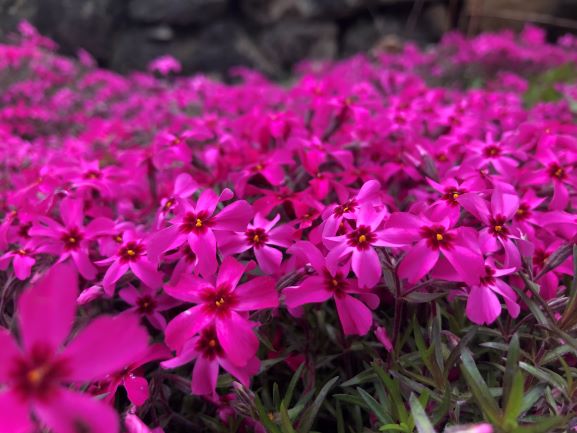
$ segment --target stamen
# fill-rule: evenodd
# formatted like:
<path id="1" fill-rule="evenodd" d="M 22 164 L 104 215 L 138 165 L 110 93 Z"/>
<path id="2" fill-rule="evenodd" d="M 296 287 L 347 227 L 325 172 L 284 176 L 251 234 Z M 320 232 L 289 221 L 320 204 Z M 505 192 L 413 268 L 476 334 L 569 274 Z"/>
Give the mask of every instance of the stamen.
<path id="1" fill-rule="evenodd" d="M 367 240 L 366 235 L 362 234 L 364 235 L 360 235 L 358 239 L 358 242 L 361 243 L 361 244 L 366 242 Z"/>
<path id="2" fill-rule="evenodd" d="M 215 301 L 215 305 L 218 307 L 220 307 L 225 304 L 225 301 L 223 297 L 219 298 L 219 299 Z"/>
<path id="3" fill-rule="evenodd" d="M 196 221 L 195 227 L 196 226 L 198 228 L 202 227 L 203 225 L 203 223 L 201 219 L 197 218 Z"/>
<path id="4" fill-rule="evenodd" d="M 497 232 L 501 232 L 503 228 L 501 225 L 496 225 L 495 227 L 494 225 L 494 230 Z"/>
<path id="5" fill-rule="evenodd" d="M 126 252 L 127 255 L 132 257 L 136 255 L 136 252 L 132 249 L 128 249 Z"/>
<path id="6" fill-rule="evenodd" d="M 69 237 L 68 240 L 70 243 L 76 243 L 77 241 L 78 240 L 74 237 Z"/>
<path id="7" fill-rule="evenodd" d="M 260 238 L 258 234 L 255 234 L 253 237 L 253 241 L 255 242 L 259 242 L 260 240 Z"/>
<path id="8" fill-rule="evenodd" d="M 436 236 L 436 240 L 438 241 L 442 241 L 443 239 L 443 235 L 439 233 L 437 233 Z"/>
<path id="9" fill-rule="evenodd" d="M 335 287 L 339 286 L 338 285 L 338 281 L 336 279 L 332 279 L 331 282 L 331 284 Z"/>
<path id="10" fill-rule="evenodd" d="M 456 192 L 452 194 L 453 199 L 457 199 L 459 197 L 459 193 L 456 193 Z"/>
<path id="11" fill-rule="evenodd" d="M 216 347 L 216 340 L 214 339 L 210 339 L 208 342 L 209 347 L 214 348 Z"/>

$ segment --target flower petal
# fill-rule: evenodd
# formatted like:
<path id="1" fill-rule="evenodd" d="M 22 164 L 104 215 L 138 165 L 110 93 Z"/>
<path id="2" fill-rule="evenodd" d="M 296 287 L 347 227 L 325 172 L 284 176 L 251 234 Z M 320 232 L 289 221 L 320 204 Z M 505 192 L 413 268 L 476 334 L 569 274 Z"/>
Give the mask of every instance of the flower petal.
<path id="1" fill-rule="evenodd" d="M 426 240 L 420 240 L 414 247 L 409 250 L 402 260 L 399 266 L 398 271 L 400 277 L 408 279 L 409 283 L 414 283 L 419 280 L 431 270 L 437 262 L 439 257 L 439 251 L 429 248 L 426 243 Z"/>
<path id="2" fill-rule="evenodd" d="M 275 289 L 275 279 L 268 277 L 256 277 L 237 287 L 234 293 L 237 296 L 238 302 L 235 306 L 235 310 L 242 311 L 249 311 L 277 307 L 279 302 L 277 292 Z"/>
<path id="3" fill-rule="evenodd" d="M 371 310 L 359 300 L 349 295 L 345 295 L 343 296 L 336 296 L 335 299 L 337 310 L 345 335 L 365 335 L 370 330 L 373 320 Z"/>
<path id="4" fill-rule="evenodd" d="M 76 433 L 80 431 L 84 431 L 92 433 L 117 433 L 119 430 L 119 421 L 115 410 L 110 406 L 101 401 L 81 393 L 61 389 L 57 398 L 44 401 L 40 401 L 35 404 L 35 412 L 42 422 L 48 426 L 50 430 L 56 433 Z"/>
<path id="5" fill-rule="evenodd" d="M 254 357 L 258 349 L 259 343 L 253 329 L 254 324 L 245 319 L 235 312 L 230 312 L 227 318 L 221 318 L 217 317 L 216 324 L 217 335 L 219 342 L 228 358 L 233 364 L 244 367 L 250 358 Z"/>
<path id="6" fill-rule="evenodd" d="M 148 399 L 150 394 L 147 380 L 145 378 L 132 374 L 128 374 L 124 379 L 124 386 L 127 392 L 128 397 L 131 402 L 136 406 L 140 406 L 144 404 Z"/>
<path id="7" fill-rule="evenodd" d="M 63 356 L 69 359 L 71 368 L 69 379 L 78 382 L 86 382 L 104 378 L 108 374 L 115 373 L 136 360 L 147 351 L 148 335 L 146 331 L 139 323 L 139 318 L 131 314 L 122 314 L 115 317 L 100 317 L 94 320 L 79 333 L 64 351 Z"/>
<path id="8" fill-rule="evenodd" d="M 219 369 L 219 365 L 217 359 L 210 360 L 202 356 L 197 358 L 193 371 L 192 378 L 192 393 L 198 395 L 212 395 L 215 393 Z"/>
<path id="9" fill-rule="evenodd" d="M 56 264 L 42 278 L 30 287 L 20 298 L 18 303 L 19 323 L 24 347 L 29 351 L 35 344 L 47 345 L 53 349 L 57 349 L 69 334 L 73 324 L 76 310 L 76 299 L 78 295 L 78 274 L 70 264 Z"/>
<path id="10" fill-rule="evenodd" d="M 4 391 L 0 393 L 0 433 L 29 433 L 37 430 L 29 416 L 29 408 L 27 404 L 23 404 L 20 398 L 11 392 Z"/>

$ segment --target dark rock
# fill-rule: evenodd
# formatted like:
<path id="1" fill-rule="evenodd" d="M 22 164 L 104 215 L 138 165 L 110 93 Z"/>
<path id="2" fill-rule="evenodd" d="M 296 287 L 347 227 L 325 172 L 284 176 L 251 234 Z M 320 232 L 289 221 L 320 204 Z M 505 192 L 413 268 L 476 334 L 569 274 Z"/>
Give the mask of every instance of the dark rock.
<path id="1" fill-rule="evenodd" d="M 24 19 L 27 20 L 31 20 L 35 17 L 37 10 L 37 0 L 0 0 L 0 36 L 4 37 L 12 32 L 16 31 L 19 22 Z"/>
<path id="2" fill-rule="evenodd" d="M 107 59 L 110 53 L 115 31 L 122 15 L 123 9 L 123 2 L 116 0 L 37 0 L 38 7 L 35 22 L 41 32 L 55 39 L 66 52 L 74 53 L 79 48 L 84 48 L 98 58 Z"/>
<path id="3" fill-rule="evenodd" d="M 129 4 L 129 17 L 138 22 L 151 23 L 156 23 L 160 22 L 177 25 L 181 25 L 207 23 L 224 14 L 227 8 L 227 0 L 131 0 Z"/>
<path id="4" fill-rule="evenodd" d="M 300 21 L 292 20 L 290 21 L 282 21 L 270 28 L 262 32 L 259 38 L 259 44 L 262 48 L 263 53 L 275 64 L 279 65 L 283 68 L 289 68 L 298 61 L 305 58 L 320 59 L 330 59 L 335 57 L 338 51 L 337 38 L 338 28 L 333 22 Z"/>
<path id="5" fill-rule="evenodd" d="M 193 72 L 222 73 L 235 66 L 248 66 L 255 67 L 274 75 L 279 73 L 273 64 L 267 61 L 242 28 L 236 23 L 232 21 L 219 21 L 214 24 L 196 32 L 179 35 L 172 40 L 163 42 L 159 41 L 152 36 L 152 29 L 135 29 L 124 32 L 117 38 L 111 64 L 112 68 L 122 72 L 145 69 L 150 60 L 165 54 L 170 54 L 182 62 L 184 72 L 189 73 Z"/>

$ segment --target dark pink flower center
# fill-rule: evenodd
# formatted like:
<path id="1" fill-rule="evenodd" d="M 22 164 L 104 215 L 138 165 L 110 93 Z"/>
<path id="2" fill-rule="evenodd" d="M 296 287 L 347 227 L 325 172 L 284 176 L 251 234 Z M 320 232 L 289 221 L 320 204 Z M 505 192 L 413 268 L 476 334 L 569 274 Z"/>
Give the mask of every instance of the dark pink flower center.
<path id="1" fill-rule="evenodd" d="M 454 240 L 454 235 L 450 233 L 442 226 L 435 225 L 428 227 L 422 227 L 420 231 L 422 236 L 426 241 L 428 247 L 432 249 L 437 250 L 442 247 L 446 249 L 451 248 L 452 244 Z"/>
<path id="2" fill-rule="evenodd" d="M 66 233 L 61 236 L 61 240 L 64 242 L 64 246 L 66 250 L 78 250 L 80 243 L 84 237 L 82 233 L 76 228 L 72 228 Z"/>
<path id="3" fill-rule="evenodd" d="M 529 205 L 525 203 L 521 203 L 515 214 L 514 219 L 520 221 L 521 221 L 525 220 L 531 216 L 531 211 Z"/>
<path id="4" fill-rule="evenodd" d="M 348 284 L 346 280 L 346 276 L 341 272 L 337 272 L 334 276 L 327 270 L 324 270 L 324 284 L 327 291 L 333 292 L 335 296 L 342 296 L 345 294 L 346 290 Z"/>
<path id="5" fill-rule="evenodd" d="M 334 209 L 334 215 L 338 216 L 342 216 L 346 213 L 353 213 L 359 205 L 355 199 L 351 199 L 338 206 Z"/>
<path id="6" fill-rule="evenodd" d="M 489 232 L 495 236 L 504 239 L 508 237 L 509 231 L 506 225 L 505 226 L 506 219 L 503 215 L 498 215 L 490 220 L 489 228 Z"/>
<path id="7" fill-rule="evenodd" d="M 61 382 L 65 379 L 68 374 L 69 370 L 68 364 L 64 359 L 55 357 L 53 351 L 49 348 L 41 345 L 37 345 L 32 347 L 29 354 L 15 359 L 13 364 L 8 373 L 8 379 L 13 390 L 22 398 L 27 400 L 32 399 L 47 400 L 57 392 Z"/>
<path id="8" fill-rule="evenodd" d="M 485 274 L 480 280 L 480 284 L 484 286 L 493 285 L 495 282 L 495 276 L 494 278 L 495 270 L 491 267 L 487 265 L 485 267 Z"/>
<path id="9" fill-rule="evenodd" d="M 549 165 L 548 169 L 548 173 L 551 178 L 561 181 L 565 179 L 566 179 L 567 175 L 565 169 L 558 164 L 557 163 L 553 163 Z"/>
<path id="10" fill-rule="evenodd" d="M 204 303 L 204 306 L 207 312 L 221 316 L 225 316 L 237 305 L 237 297 L 229 284 L 225 283 L 218 286 L 216 289 L 208 288 L 201 294 L 201 298 Z"/>
<path id="11" fill-rule="evenodd" d="M 442 198 L 443 199 L 453 206 L 457 206 L 458 204 L 457 200 L 461 194 L 463 194 L 467 191 L 465 190 L 453 188 L 446 188 Z"/>
<path id="12" fill-rule="evenodd" d="M 544 267 L 546 262 L 550 255 L 549 253 L 544 250 L 540 248 L 536 248 L 534 253 L 533 260 L 534 263 L 536 267 L 542 268 Z"/>
<path id="13" fill-rule="evenodd" d="M 151 297 L 147 295 L 138 299 L 136 303 L 137 307 L 137 311 L 141 314 L 148 314 L 153 313 L 156 307 L 156 301 Z"/>
<path id="14" fill-rule="evenodd" d="M 202 353 L 204 357 L 211 360 L 218 356 L 223 356 L 224 352 L 218 340 L 215 328 L 214 327 L 210 327 L 204 329 L 201 333 L 195 347 L 198 352 Z"/>
<path id="15" fill-rule="evenodd" d="M 30 222 L 21 225 L 18 230 L 18 235 L 21 237 L 25 238 L 29 238 L 29 231 L 32 226 L 32 223 Z"/>
<path id="16" fill-rule="evenodd" d="M 134 241 L 130 241 L 122 246 L 119 250 L 118 254 L 123 262 L 137 261 L 144 253 L 145 249 L 143 245 L 139 243 Z"/>
<path id="17" fill-rule="evenodd" d="M 199 234 L 205 233 L 209 227 L 211 227 L 213 224 L 211 216 L 205 211 L 201 211 L 197 214 L 190 212 L 186 213 L 183 219 L 181 227 L 181 231 L 184 233 L 189 233 L 193 232 Z"/>
<path id="18" fill-rule="evenodd" d="M 102 177 L 102 173 L 100 171 L 96 170 L 88 170 L 88 171 L 84 173 L 84 178 L 92 180 L 99 179 Z"/>
<path id="19" fill-rule="evenodd" d="M 485 147 L 483 151 L 484 155 L 488 158 L 494 158 L 500 156 L 502 151 L 501 150 L 498 146 L 492 145 L 488 145 L 490 146 Z"/>
<path id="20" fill-rule="evenodd" d="M 268 235 L 263 228 L 256 228 L 254 229 L 249 229 L 245 232 L 247 242 L 255 248 L 263 247 L 269 239 Z"/>
<path id="21" fill-rule="evenodd" d="M 356 229 L 352 232 L 347 235 L 349 245 L 356 247 L 359 250 L 365 250 L 369 249 L 372 244 L 376 239 L 376 235 L 372 232 L 371 228 L 367 226 L 361 225 Z"/>

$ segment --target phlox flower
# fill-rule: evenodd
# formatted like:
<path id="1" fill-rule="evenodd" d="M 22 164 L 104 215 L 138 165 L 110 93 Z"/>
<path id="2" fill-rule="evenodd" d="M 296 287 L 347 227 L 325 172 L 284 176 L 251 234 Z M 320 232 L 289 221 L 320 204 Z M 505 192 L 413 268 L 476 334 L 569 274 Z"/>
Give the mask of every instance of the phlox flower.
<path id="1" fill-rule="evenodd" d="M 69 389 L 67 385 L 85 383 L 100 379 L 130 363 L 146 351 L 148 336 L 136 318 L 128 315 L 113 317 L 101 317 L 92 321 L 69 342 L 64 344 L 71 331 L 75 316 L 78 285 L 76 271 L 67 264 L 57 264 L 19 298 L 17 308 L 20 340 L 16 340 L 6 329 L 0 329 L 0 419 L 0 433 L 31 433 L 37 430 L 30 414 L 42 425 L 57 433 L 67 433 L 75 431 L 79 428 L 96 433 L 114 433 L 119 431 L 118 418 L 113 408 L 80 392 Z"/>
<path id="2" fill-rule="evenodd" d="M 154 289 L 158 289 L 162 284 L 162 275 L 148 257 L 143 240 L 133 231 L 127 230 L 122 235 L 122 243 L 120 243 L 115 255 L 106 259 L 96 262 L 100 265 L 109 265 L 103 278 L 102 283 L 105 293 L 110 297 L 114 292 L 116 283 L 129 269 L 133 272 L 135 276 L 148 286 Z"/>
<path id="3" fill-rule="evenodd" d="M 253 251 L 257 262 L 261 270 L 266 274 L 271 274 L 278 273 L 282 259 L 282 252 L 272 246 L 288 248 L 291 244 L 295 229 L 289 225 L 282 225 L 274 228 L 280 219 L 280 215 L 276 215 L 270 222 L 262 215 L 258 213 L 254 217 L 254 223 L 248 225 L 245 232 L 219 232 L 217 235 L 218 244 L 221 252 L 224 256 L 238 254 L 249 250 Z"/>
<path id="4" fill-rule="evenodd" d="M 14 271 L 14 275 L 20 280 L 25 280 L 30 277 L 32 268 L 36 262 L 36 255 L 41 253 L 46 249 L 46 246 L 38 245 L 34 242 L 29 242 L 20 248 L 15 248 L 8 251 L 0 256 L 0 270 L 6 270 L 11 262 Z"/>
<path id="5" fill-rule="evenodd" d="M 517 237 L 511 222 L 519 207 L 519 197 L 513 192 L 500 189 L 493 190 L 490 204 L 476 193 L 467 193 L 460 196 L 458 200 L 461 205 L 486 226 L 479 232 L 479 243 L 482 249 L 491 252 L 499 251 L 499 244 L 503 247 L 505 257 L 504 266 L 518 268 L 521 266 L 521 257 L 518 249 L 513 240 Z"/>
<path id="6" fill-rule="evenodd" d="M 166 326 L 166 321 L 164 317 L 161 313 L 177 306 L 178 302 L 163 293 L 157 293 L 157 290 L 144 285 L 138 289 L 129 284 L 127 287 L 120 290 L 119 293 L 120 298 L 132 306 L 125 311 L 128 313 L 134 313 L 145 319 L 156 329 L 163 330 Z"/>
<path id="7" fill-rule="evenodd" d="M 234 202 L 216 214 L 214 213 L 219 202 L 232 198 L 232 192 L 226 188 L 218 197 L 211 189 L 207 189 L 199 196 L 196 206 L 186 203 L 170 222 L 170 226 L 160 230 L 149 237 L 147 241 L 148 251 L 152 259 L 156 262 L 160 255 L 170 249 L 180 247 L 184 242 L 188 242 L 191 249 L 196 255 L 198 262 L 197 267 L 199 272 L 205 277 L 209 277 L 216 271 L 218 264 L 216 260 L 217 242 L 214 231 L 244 231 L 252 215 L 252 210 L 248 202 L 242 200 Z"/>
<path id="8" fill-rule="evenodd" d="M 306 241 L 299 241 L 288 251 L 294 254 L 299 254 L 308 260 L 316 272 L 316 275 L 307 277 L 296 286 L 286 287 L 283 292 L 285 304 L 291 309 L 306 304 L 324 302 L 330 299 L 334 299 L 341 324 L 345 335 L 364 335 L 370 330 L 373 320 L 371 309 L 377 308 L 380 298 L 366 289 L 360 288 L 355 279 L 348 278 L 350 267 L 349 263 L 340 267 L 324 258 L 320 250 L 311 243 Z"/>
<path id="9" fill-rule="evenodd" d="M 109 375 L 102 381 L 95 386 L 91 390 L 93 394 L 101 394 L 106 393 L 105 401 L 110 403 L 114 401 L 118 387 L 123 386 L 127 393 L 128 398 L 133 405 L 137 406 L 141 406 L 149 399 L 150 393 L 148 381 L 143 374 L 144 366 L 149 363 L 170 358 L 171 354 L 167 347 L 162 344 L 154 344 L 149 347 L 147 351 L 143 353 L 129 364 L 122 367 L 122 369 Z"/>
<path id="10" fill-rule="evenodd" d="M 432 221 L 425 217 L 406 213 L 393 213 L 385 225 L 385 229 L 382 234 L 382 240 L 387 246 L 396 247 L 404 247 L 409 246 L 398 267 L 398 273 L 401 278 L 405 278 L 411 283 L 415 283 L 432 270 L 438 262 L 442 255 L 449 263 L 463 281 L 477 284 L 484 271 L 482 256 L 477 245 L 477 234 L 474 229 L 466 227 L 455 227 L 455 221 L 448 218 L 437 221 Z"/>
<path id="11" fill-rule="evenodd" d="M 229 256 L 223 262 L 216 277 L 205 280 L 186 274 L 173 286 L 168 284 L 164 290 L 171 296 L 177 299 L 197 304 L 174 318 L 168 325 L 165 332 L 165 339 L 169 347 L 178 350 L 193 336 L 208 326 L 214 326 L 219 343 L 227 357 L 234 365 L 243 366 L 255 355 L 258 348 L 258 341 L 253 330 L 256 324 L 247 319 L 246 312 L 250 311 L 278 307 L 278 298 L 274 280 L 269 277 L 258 277 L 248 280 L 245 284 L 238 285 L 247 267 Z"/>
<path id="12" fill-rule="evenodd" d="M 511 274 L 515 272 L 515 268 L 509 268 L 497 269 L 492 262 L 488 260 L 485 265 L 485 273 L 478 284 L 471 286 L 467 299 L 466 310 L 467 317 L 473 322 L 480 325 L 493 323 L 500 315 L 502 310 L 501 304 L 497 295 L 500 295 L 504 300 L 510 315 L 515 318 L 519 315 L 520 307 L 517 301 L 517 296 L 515 292 L 501 277 Z"/>
<path id="13" fill-rule="evenodd" d="M 331 244 L 331 249 L 327 256 L 327 261 L 333 269 L 336 265 L 344 260 L 348 261 L 350 259 L 352 269 L 358 279 L 358 283 L 361 288 L 372 288 L 377 284 L 382 274 L 381 264 L 374 247 L 385 246 L 389 245 L 380 238 L 382 232 L 379 228 L 387 211 L 383 210 L 378 211 L 374 209 L 372 205 L 364 204 L 358 211 L 355 228 L 350 230 L 344 235 L 325 238 L 325 244 Z"/>
<path id="14" fill-rule="evenodd" d="M 50 218 L 43 216 L 38 217 L 38 222 L 30 228 L 29 235 L 34 238 L 45 238 L 47 243 L 52 247 L 52 253 L 59 256 L 58 261 L 62 262 L 71 258 L 81 275 L 90 281 L 96 277 L 97 271 L 89 257 L 89 250 L 90 242 L 98 237 L 112 233 L 114 223 L 109 219 L 101 217 L 94 219 L 84 227 L 83 222 L 84 218 L 83 211 L 83 201 L 78 199 L 64 198 L 60 206 L 60 215 L 64 224 L 63 226 Z"/>
<path id="15" fill-rule="evenodd" d="M 258 372 L 260 367 L 260 362 L 257 357 L 253 355 L 240 366 L 231 360 L 221 343 L 214 325 L 210 325 L 202 330 L 199 335 L 192 338 L 186 342 L 176 357 L 161 363 L 164 368 L 175 368 L 195 360 L 192 376 L 191 389 L 193 394 L 207 396 L 215 398 L 219 367 L 221 367 L 235 377 L 248 388 L 250 377 Z M 245 341 L 237 340 L 237 346 L 240 351 Z"/>

